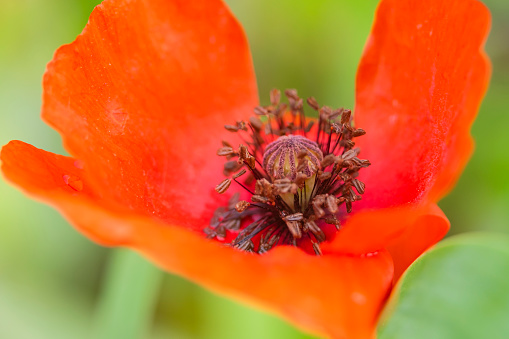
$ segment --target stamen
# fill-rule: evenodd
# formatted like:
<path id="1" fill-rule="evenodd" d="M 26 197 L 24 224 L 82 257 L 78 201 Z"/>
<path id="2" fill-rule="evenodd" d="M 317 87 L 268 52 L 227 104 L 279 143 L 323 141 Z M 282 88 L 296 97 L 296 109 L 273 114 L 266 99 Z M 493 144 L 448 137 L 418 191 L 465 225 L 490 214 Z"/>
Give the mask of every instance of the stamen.
<path id="1" fill-rule="evenodd" d="M 230 187 L 231 183 L 231 179 L 226 179 L 221 182 L 221 183 L 217 185 L 215 189 L 218 193 L 222 194 L 222 193 L 226 192 L 226 190 Z"/>
<path id="2" fill-rule="evenodd" d="M 250 205 L 250 203 L 246 201 L 239 201 L 235 206 L 235 210 L 238 212 L 242 212 L 247 209 Z"/>
<path id="3" fill-rule="evenodd" d="M 228 177 L 215 187 L 218 193 L 225 193 L 234 181 L 250 195 L 250 201 L 240 200 L 238 193 L 231 198 L 227 208 L 220 207 L 216 210 L 209 226 L 204 231 L 208 238 L 222 241 L 236 234 L 231 246 L 240 250 L 262 254 L 279 245 L 301 246 L 311 248 L 314 255 L 323 255 L 319 244 L 328 240 L 324 231 L 325 225 L 334 225 L 339 232 L 341 225 L 340 220 L 353 209 L 353 202 L 360 200 L 365 191 L 365 184 L 357 178 L 359 171 L 371 164 L 368 160 L 357 158 L 360 152 L 352 139 L 366 134 L 364 130 L 352 127 L 351 111 L 343 108 L 333 109 L 327 106 L 320 106 L 314 97 L 306 99 L 307 104 L 319 114 L 319 119 L 306 119 L 302 100 L 295 89 L 289 89 L 284 92 L 289 104 L 281 103 L 281 91 L 273 90 L 270 94 L 270 105 L 254 107 L 254 113 L 261 118 L 253 116 L 248 122 L 240 121 L 224 126 L 229 132 L 238 133 L 243 143 L 237 149 L 225 140 L 216 154 L 227 158 L 223 173 Z M 250 175 L 241 178 L 249 169 Z M 317 134 L 307 138 L 311 131 Z"/>

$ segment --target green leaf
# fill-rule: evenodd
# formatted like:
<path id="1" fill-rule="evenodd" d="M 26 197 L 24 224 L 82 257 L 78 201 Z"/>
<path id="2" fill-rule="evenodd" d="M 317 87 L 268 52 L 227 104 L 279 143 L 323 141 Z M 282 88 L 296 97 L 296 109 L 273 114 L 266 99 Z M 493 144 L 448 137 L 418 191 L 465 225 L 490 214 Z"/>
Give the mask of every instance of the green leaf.
<path id="1" fill-rule="evenodd" d="M 417 260 L 402 278 L 395 290 L 381 320 L 378 330 L 378 339 L 419 338 L 448 339 L 509 338 L 509 236 L 479 233 L 453 237 L 443 242 Z"/>

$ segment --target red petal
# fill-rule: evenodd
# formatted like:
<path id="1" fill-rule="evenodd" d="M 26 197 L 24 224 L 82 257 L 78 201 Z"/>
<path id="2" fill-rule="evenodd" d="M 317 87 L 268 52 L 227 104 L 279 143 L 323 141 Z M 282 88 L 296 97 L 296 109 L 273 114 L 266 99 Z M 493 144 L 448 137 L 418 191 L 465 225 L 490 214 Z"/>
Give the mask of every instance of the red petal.
<path id="1" fill-rule="evenodd" d="M 281 315 L 303 329 L 337 338 L 370 338 L 373 334 L 378 313 L 391 287 L 393 268 L 390 256 L 385 251 L 369 257 L 349 255 L 333 255 L 318 257 L 308 255 L 298 249 L 289 247 L 279 247 L 262 256 L 238 251 L 207 240 L 201 235 L 171 224 L 166 224 L 141 214 L 136 214 L 127 210 L 115 210 L 106 201 L 99 201 L 91 195 L 88 182 L 84 179 L 81 192 L 66 186 L 62 176 L 68 174 L 78 177 L 84 174 L 83 170 L 76 169 L 73 159 L 52 154 L 14 140 L 2 149 L 2 169 L 8 180 L 23 188 L 31 195 L 55 206 L 81 231 L 91 238 L 108 245 L 122 245 L 132 247 L 151 258 L 165 269 L 188 278 L 219 292 L 245 300 Z"/>
<path id="2" fill-rule="evenodd" d="M 408 228 L 411 228 L 422 219 L 434 214 L 441 210 L 434 204 L 428 205 L 413 205 L 402 207 L 390 208 L 373 211 L 365 211 L 357 213 L 348 219 L 335 239 L 330 243 L 324 244 L 323 252 L 339 253 L 362 254 L 375 252 L 385 248 L 389 244 L 394 243 L 406 233 Z M 444 229 L 439 232 L 448 231 L 448 225 L 447 220 L 444 215 L 445 224 L 442 223 Z"/>
<path id="3" fill-rule="evenodd" d="M 43 118 L 61 133 L 67 150 L 86 164 L 87 182 L 102 198 L 145 214 L 192 227 L 208 209 L 207 203 L 214 201 L 213 188 L 220 180 L 223 161 L 215 153 L 225 135 L 223 125 L 245 117 L 257 104 L 256 83 L 247 42 L 241 27 L 220 0 L 150 0 L 106 0 L 94 10 L 84 31 L 72 44 L 61 47 L 48 67 L 44 80 Z"/>
<path id="4" fill-rule="evenodd" d="M 486 7 L 476 0 L 455 0 L 447 1 L 429 0 L 417 1 L 385 0 L 379 5 L 374 26 L 359 67 L 357 78 L 356 124 L 366 130 L 367 134 L 359 139 L 362 157 L 370 160 L 374 165 L 360 175 L 368 187 L 361 203 L 364 207 L 378 207 L 395 206 L 421 200 L 427 195 L 431 201 L 436 201 L 449 191 L 458 178 L 472 151 L 472 143 L 469 131 L 487 87 L 490 73 L 490 64 L 482 49 L 490 24 L 490 16 Z"/>
<path id="5" fill-rule="evenodd" d="M 446 217 L 435 203 L 429 204 L 420 204 L 394 208 L 390 208 L 373 211 L 365 211 L 355 214 L 349 219 L 333 241 L 322 245 L 322 251 L 324 255 L 335 254 L 358 254 L 374 253 L 384 249 L 388 249 L 393 259 L 395 268 L 395 279 L 396 281 L 406 268 L 420 255 L 427 249 L 443 238 L 449 229 L 449 223 Z"/>
<path id="6" fill-rule="evenodd" d="M 394 281 L 396 282 L 409 265 L 426 250 L 444 237 L 449 229 L 449 221 L 437 205 L 433 204 L 429 206 L 427 214 L 421 215 L 413 224 L 406 228 L 403 235 L 385 247 L 389 250 L 393 259 L 395 268 Z"/>

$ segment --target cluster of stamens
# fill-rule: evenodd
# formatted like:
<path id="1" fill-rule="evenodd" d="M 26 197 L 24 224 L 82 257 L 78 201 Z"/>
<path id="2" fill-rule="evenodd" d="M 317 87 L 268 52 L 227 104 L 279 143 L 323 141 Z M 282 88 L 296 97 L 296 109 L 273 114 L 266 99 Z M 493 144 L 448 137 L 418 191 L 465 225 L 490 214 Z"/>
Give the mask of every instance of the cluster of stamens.
<path id="1" fill-rule="evenodd" d="M 230 245 L 239 249 L 262 254 L 278 245 L 290 245 L 304 247 L 309 243 L 315 254 L 321 255 L 320 243 L 327 240 L 325 229 L 331 224 L 339 231 L 341 215 L 340 207 L 344 205 L 347 213 L 352 212 L 352 203 L 360 199 L 366 187 L 357 177 L 360 169 L 370 165 L 370 161 L 357 158 L 359 151 L 352 139 L 365 134 L 365 130 L 353 128 L 351 121 L 351 111 L 343 108 L 333 109 L 327 106 L 319 106 L 313 97 L 307 99 L 307 104 L 319 114 L 319 119 L 307 119 L 304 114 L 303 103 L 296 90 L 285 90 L 289 103 L 280 103 L 280 92 L 276 90 L 271 91 L 271 105 L 255 107 L 255 115 L 247 121 L 239 121 L 233 125 L 224 125 L 228 131 L 240 134 L 243 142 L 237 149 L 225 141 L 216 154 L 227 158 L 223 172 L 227 178 L 216 186 L 216 191 L 221 194 L 227 191 L 233 180 L 250 194 L 250 201 L 241 200 L 238 192 L 232 196 L 227 207 L 221 207 L 216 210 L 209 227 L 204 230 L 208 237 L 224 241 L 232 234 L 236 236 Z"/>

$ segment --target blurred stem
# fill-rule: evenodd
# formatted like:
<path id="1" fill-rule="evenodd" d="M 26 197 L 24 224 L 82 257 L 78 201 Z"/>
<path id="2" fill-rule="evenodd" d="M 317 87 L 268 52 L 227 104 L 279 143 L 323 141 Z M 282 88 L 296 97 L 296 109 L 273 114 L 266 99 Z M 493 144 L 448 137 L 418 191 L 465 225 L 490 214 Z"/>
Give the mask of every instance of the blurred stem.
<path id="1" fill-rule="evenodd" d="M 136 253 L 125 249 L 115 249 L 111 254 L 97 308 L 95 334 L 94 338 L 101 339 L 110 339 L 114 338 L 131 339 L 142 338 L 146 333 L 151 323 L 156 301 L 164 273 Z"/>

